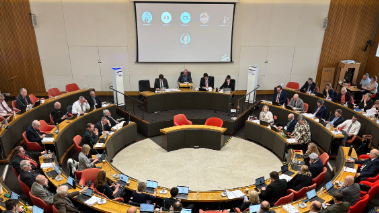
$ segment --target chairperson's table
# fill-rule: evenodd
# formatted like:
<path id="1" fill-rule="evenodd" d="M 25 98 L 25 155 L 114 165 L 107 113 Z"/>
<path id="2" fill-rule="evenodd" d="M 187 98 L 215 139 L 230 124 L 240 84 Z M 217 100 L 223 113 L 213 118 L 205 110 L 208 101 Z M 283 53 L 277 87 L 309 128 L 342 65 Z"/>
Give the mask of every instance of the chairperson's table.
<path id="1" fill-rule="evenodd" d="M 208 110 L 229 111 L 229 102 L 230 96 L 234 93 L 230 93 L 230 94 L 211 91 L 196 91 L 185 88 L 181 88 L 180 91 L 166 92 L 155 93 L 150 91 L 140 92 L 140 95 L 144 96 L 144 101 L 145 111 L 149 113 L 166 110 L 181 109 L 195 109 Z"/>

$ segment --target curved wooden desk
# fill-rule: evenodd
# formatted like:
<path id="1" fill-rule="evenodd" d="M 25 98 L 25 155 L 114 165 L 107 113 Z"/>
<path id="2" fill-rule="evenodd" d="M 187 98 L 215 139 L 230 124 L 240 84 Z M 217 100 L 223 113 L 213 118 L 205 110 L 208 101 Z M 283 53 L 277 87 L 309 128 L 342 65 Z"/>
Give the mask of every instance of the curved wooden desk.
<path id="1" fill-rule="evenodd" d="M 1 195 L 0 193 L 0 198 L 3 199 L 2 202 L 3 203 L 7 200 L 11 198 L 8 198 L 3 195 L 8 194 L 10 195 L 11 191 L 5 184 L 2 179 L 1 177 L 0 181 L 0 185 L 1 185 L 3 189 L 3 193 Z M 4 206 L 0 205 L 0 209 L 1 211 L 5 211 L 7 209 Z M 24 207 L 24 201 L 20 199 L 18 203 L 19 205 L 23 205 Z"/>
<path id="2" fill-rule="evenodd" d="M 224 137 L 223 133 L 227 130 L 226 128 L 204 125 L 184 125 L 180 126 L 175 126 L 167 128 L 161 129 L 162 135 L 162 147 L 168 151 L 178 150 L 177 149 L 194 147 L 196 146 L 202 148 L 207 148 L 216 150 L 220 150 L 224 144 Z"/>

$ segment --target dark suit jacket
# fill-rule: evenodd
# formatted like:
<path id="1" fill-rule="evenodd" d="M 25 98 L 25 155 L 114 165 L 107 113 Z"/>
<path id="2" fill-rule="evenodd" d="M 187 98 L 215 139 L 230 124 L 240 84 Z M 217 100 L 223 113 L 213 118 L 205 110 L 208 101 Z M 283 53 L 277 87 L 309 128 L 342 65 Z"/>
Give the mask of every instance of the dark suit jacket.
<path id="1" fill-rule="evenodd" d="M 318 176 L 323 170 L 323 163 L 321 159 L 318 159 L 314 164 L 309 167 L 309 170 L 312 174 L 312 178 L 314 178 Z"/>
<path id="2" fill-rule="evenodd" d="M 367 103 L 365 108 L 364 106 L 364 102 L 362 101 L 359 105 L 359 109 L 362 109 L 363 107 L 364 111 L 365 111 L 372 108 L 374 104 L 375 103 L 371 100 L 373 99 L 370 99 Z"/>
<path id="3" fill-rule="evenodd" d="M 101 136 L 103 131 L 111 131 L 111 128 L 108 124 L 108 122 L 105 126 L 104 124 L 104 130 L 102 127 L 101 121 L 99 121 L 99 122 L 95 124 L 95 128 L 97 128 L 99 133 L 99 136 Z"/>
<path id="4" fill-rule="evenodd" d="M 87 96 L 89 97 L 86 97 L 86 101 L 87 100 L 89 105 L 91 106 L 89 107 L 94 107 L 94 105 L 95 105 L 93 100 L 91 96 Z M 101 104 L 101 102 L 98 97 L 99 96 L 95 96 L 95 99 L 97 104 Z"/>
<path id="5" fill-rule="evenodd" d="M 286 107 L 287 105 L 287 92 L 282 90 L 280 94 L 279 100 L 279 104 L 281 105 L 285 104 Z M 275 89 L 274 93 L 273 100 L 272 102 L 276 102 L 277 98 L 277 92 Z"/>
<path id="6" fill-rule="evenodd" d="M 54 122 L 54 124 L 55 124 L 59 123 L 58 124 L 65 120 L 64 118 L 62 121 L 61 117 L 62 118 L 64 114 L 61 110 L 62 109 L 58 110 L 54 108 L 51 113 L 52 118 Z"/>
<path id="7" fill-rule="evenodd" d="M 296 119 L 293 119 L 290 124 L 287 128 L 287 132 L 291 132 L 292 133 L 294 129 L 297 122 Z M 283 129 L 285 125 L 286 127 L 289 122 L 290 122 L 288 119 L 287 122 L 283 125 Z"/>
<path id="8" fill-rule="evenodd" d="M 24 183 L 25 183 L 30 189 L 35 181 L 35 179 L 39 174 L 32 170 L 29 172 L 27 172 L 23 170 L 21 170 L 20 176 L 20 180 Z"/>
<path id="9" fill-rule="evenodd" d="M 22 110 L 26 108 L 28 104 L 32 104 L 28 95 L 25 97 L 27 101 L 26 103 L 25 100 L 22 96 L 23 95 L 19 94 L 16 99 L 17 107 L 20 110 Z"/>
<path id="10" fill-rule="evenodd" d="M 364 164 L 368 164 L 361 170 L 360 175 L 360 180 L 364 180 L 369 177 L 375 177 L 379 172 L 379 158 L 375 158 L 372 162 L 371 159 L 371 158 L 368 159 L 364 161 L 356 160 L 355 159 L 355 163 L 358 164 L 362 164 L 362 167 Z"/>
<path id="11" fill-rule="evenodd" d="M 315 116 L 315 117 L 320 118 L 324 118 L 326 116 L 327 112 L 327 110 L 325 106 L 323 105 L 320 110 L 319 110 Z M 315 107 L 316 108 L 312 111 L 312 115 L 313 114 L 317 111 L 318 107 L 317 103 Z"/>
<path id="12" fill-rule="evenodd" d="M 180 75 L 178 79 L 178 82 L 182 83 L 187 82 L 192 83 L 192 79 L 191 76 L 187 75 L 186 78 L 186 80 L 184 80 L 184 75 Z"/>
<path id="13" fill-rule="evenodd" d="M 225 80 L 221 87 L 220 88 L 220 89 L 227 88 L 231 88 L 231 91 L 235 91 L 235 86 L 234 82 L 230 81 L 230 84 L 228 85 L 226 80 Z"/>
<path id="14" fill-rule="evenodd" d="M 347 92 L 345 95 L 345 101 L 351 102 L 351 94 Z M 340 93 L 337 95 L 337 99 L 341 100 L 341 95 L 343 94 Z"/>
<path id="15" fill-rule="evenodd" d="M 35 130 L 32 126 L 33 125 L 31 125 L 27 127 L 26 132 L 27 140 L 28 138 L 29 142 L 36 142 L 40 144 L 41 146 L 42 144 L 42 137 L 41 139 L 39 135 L 43 135 L 44 134 L 40 132 L 39 129 Z"/>
<path id="16" fill-rule="evenodd" d="M 267 186 L 266 190 L 262 190 L 260 196 L 261 199 L 269 202 L 271 206 L 274 206 L 274 203 L 278 201 L 281 197 L 283 197 L 287 195 L 287 181 L 285 180 L 279 179 L 272 182 L 272 183 Z"/>
<path id="17" fill-rule="evenodd" d="M 316 83 L 312 82 L 310 88 L 311 93 L 314 93 L 316 87 Z M 306 81 L 304 85 L 299 89 L 302 90 L 306 90 L 307 91 L 309 83 L 308 85 L 308 81 Z"/>
<path id="18" fill-rule="evenodd" d="M 296 191 L 298 191 L 302 189 L 303 187 L 307 187 L 312 185 L 312 177 L 298 173 L 300 174 L 295 175 L 297 176 L 292 180 L 292 186 L 291 188 Z"/>
<path id="19" fill-rule="evenodd" d="M 116 125 L 116 122 L 115 122 L 116 119 L 115 119 L 113 117 L 111 118 L 110 116 L 104 116 L 107 117 L 111 124 L 111 127 L 112 127 Z M 113 119 L 112 118 L 113 118 Z M 114 119 L 114 120 L 113 119 Z"/>
<path id="20" fill-rule="evenodd" d="M 348 212 L 350 208 L 350 204 L 347 202 L 343 202 L 339 204 L 334 204 L 328 207 L 323 211 L 326 213 L 346 213 Z"/>
<path id="21" fill-rule="evenodd" d="M 177 201 L 175 198 L 171 197 L 172 198 L 165 198 L 163 199 L 161 207 L 165 208 L 163 209 L 169 211 L 170 207 L 174 205 L 175 201 L 176 203 Z"/>
<path id="22" fill-rule="evenodd" d="M 77 192 L 70 193 L 69 192 L 65 198 L 63 198 L 57 194 L 55 196 L 54 194 L 53 203 L 55 207 L 60 213 L 64 213 L 79 212 L 79 211 L 77 208 L 73 207 L 66 202 L 71 202 L 72 203 L 70 199 L 68 199 L 76 196 L 79 195 L 79 191 L 75 191 Z M 66 201 L 65 200 L 66 198 Z"/>
<path id="23" fill-rule="evenodd" d="M 334 97 L 335 99 L 334 94 L 334 90 L 331 88 L 329 91 L 329 97 L 333 99 Z M 323 93 L 324 97 L 327 97 L 326 89 L 324 89 Z"/>
<path id="24" fill-rule="evenodd" d="M 160 88 L 161 87 L 160 84 L 160 80 L 161 79 L 157 78 L 156 77 L 154 85 L 154 89 Z M 165 88 L 169 88 L 168 83 L 166 78 L 163 78 L 163 85 Z"/>
<path id="25" fill-rule="evenodd" d="M 334 128 L 335 127 L 336 127 L 340 124 L 344 122 L 344 119 L 342 115 L 333 123 Z M 329 121 L 333 121 L 335 117 L 334 113 L 328 120 Z"/>
<path id="26" fill-rule="evenodd" d="M 214 88 L 214 78 L 210 78 L 210 76 L 208 76 L 208 87 L 210 87 Z M 205 87 L 206 87 L 205 82 L 205 80 L 203 76 L 200 81 L 200 88 Z"/>
<path id="27" fill-rule="evenodd" d="M 16 154 L 13 156 L 12 163 L 12 167 L 16 170 L 19 175 L 21 171 L 20 162 L 25 159 L 22 158 L 22 157 Z M 42 154 L 39 152 L 26 152 L 25 155 L 31 158 L 39 165 L 39 156 Z M 35 170 L 39 168 L 37 167 L 35 167 L 34 164 L 31 164 L 32 168 L 32 170 Z"/>
<path id="28" fill-rule="evenodd" d="M 87 129 L 83 136 L 81 141 L 80 146 L 84 146 L 82 145 L 87 144 L 92 148 L 93 148 L 93 145 L 99 140 L 99 136 L 92 132 L 91 134 Z"/>
<path id="29" fill-rule="evenodd" d="M 359 200 L 360 202 L 360 190 L 361 192 L 360 185 L 357 183 L 355 183 L 347 187 L 344 186 L 340 188 L 340 190 L 343 194 L 343 201 L 348 202 L 349 202 L 350 206 L 351 206 L 355 205 Z"/>

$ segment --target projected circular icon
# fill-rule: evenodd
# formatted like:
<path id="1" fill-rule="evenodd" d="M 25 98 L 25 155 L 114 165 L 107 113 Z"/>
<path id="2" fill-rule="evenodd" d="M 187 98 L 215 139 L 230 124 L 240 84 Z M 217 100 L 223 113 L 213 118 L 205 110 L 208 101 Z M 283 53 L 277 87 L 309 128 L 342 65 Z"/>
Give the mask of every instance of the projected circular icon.
<path id="1" fill-rule="evenodd" d="M 186 24 L 190 22 L 191 18 L 191 15 L 187 12 L 183 12 L 181 15 L 180 20 L 181 18 L 182 23 Z"/>
<path id="2" fill-rule="evenodd" d="M 200 23 L 201 21 L 204 25 L 205 24 L 209 21 L 210 17 L 206 12 L 204 12 L 200 14 Z"/>
<path id="3" fill-rule="evenodd" d="M 168 12 L 164 12 L 163 14 L 162 12 L 161 18 L 162 22 L 166 24 L 170 23 L 172 18 L 171 14 Z"/>
<path id="4" fill-rule="evenodd" d="M 190 36 L 189 35 L 185 33 L 186 34 L 182 34 L 180 38 L 180 40 L 182 44 L 186 45 L 190 43 Z"/>
<path id="5" fill-rule="evenodd" d="M 152 20 L 152 16 L 150 12 L 146 11 L 142 14 L 142 19 L 144 23 L 150 23 Z"/>

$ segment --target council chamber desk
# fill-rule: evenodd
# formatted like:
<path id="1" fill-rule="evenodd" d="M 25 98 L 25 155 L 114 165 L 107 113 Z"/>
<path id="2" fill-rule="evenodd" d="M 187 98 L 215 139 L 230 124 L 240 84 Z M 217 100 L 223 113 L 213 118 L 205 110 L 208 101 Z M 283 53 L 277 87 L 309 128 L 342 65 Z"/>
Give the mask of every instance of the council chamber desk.
<path id="1" fill-rule="evenodd" d="M 227 94 L 225 93 L 205 91 L 195 91 L 181 87 L 180 91 L 170 92 L 165 92 L 157 93 L 148 91 L 140 92 L 140 95 L 144 96 L 144 101 L 145 111 L 149 113 L 160 111 L 178 109 L 193 109 L 208 110 L 229 111 L 230 105 L 229 107 L 230 96 L 234 93 Z"/>

